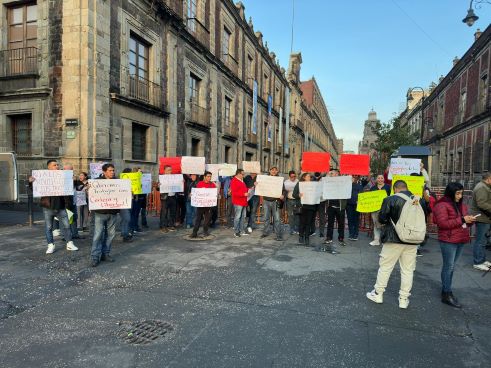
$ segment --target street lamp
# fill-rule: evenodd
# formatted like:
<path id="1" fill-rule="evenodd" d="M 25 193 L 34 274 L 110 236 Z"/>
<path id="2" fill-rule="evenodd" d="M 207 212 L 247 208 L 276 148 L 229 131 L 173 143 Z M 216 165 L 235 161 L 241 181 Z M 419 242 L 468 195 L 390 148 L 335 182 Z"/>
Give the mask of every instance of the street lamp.
<path id="1" fill-rule="evenodd" d="M 466 17 L 461 21 L 466 24 L 470 27 L 474 26 L 473 25 L 479 18 L 474 12 L 474 11 L 472 7 L 473 3 L 475 3 L 475 8 L 480 8 L 482 4 L 486 3 L 487 4 L 491 4 L 491 1 L 487 0 L 470 0 L 470 4 L 467 13 Z"/>

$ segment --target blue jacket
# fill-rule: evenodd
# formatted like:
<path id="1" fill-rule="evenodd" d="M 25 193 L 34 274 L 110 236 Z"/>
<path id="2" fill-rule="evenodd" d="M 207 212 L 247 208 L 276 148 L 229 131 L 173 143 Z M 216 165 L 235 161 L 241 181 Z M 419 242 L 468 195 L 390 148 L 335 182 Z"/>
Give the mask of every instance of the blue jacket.
<path id="1" fill-rule="evenodd" d="M 352 183 L 352 188 L 351 197 L 347 202 L 348 205 L 356 205 L 358 201 L 358 194 L 363 191 L 363 187 L 361 184 L 357 183 Z"/>

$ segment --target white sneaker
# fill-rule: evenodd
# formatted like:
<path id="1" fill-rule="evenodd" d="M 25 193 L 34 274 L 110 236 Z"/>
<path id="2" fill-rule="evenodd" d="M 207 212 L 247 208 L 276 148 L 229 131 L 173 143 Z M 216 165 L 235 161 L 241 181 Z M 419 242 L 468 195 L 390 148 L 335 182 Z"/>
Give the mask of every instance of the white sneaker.
<path id="1" fill-rule="evenodd" d="M 68 241 L 70 242 L 67 242 L 66 249 L 72 251 L 76 251 L 78 250 L 78 246 L 77 248 L 72 241 Z"/>
<path id="2" fill-rule="evenodd" d="M 375 290 L 375 289 L 370 292 L 366 293 L 366 297 L 374 302 L 379 304 L 383 303 L 383 296 L 382 294 L 378 294 Z"/>
<path id="3" fill-rule="evenodd" d="M 368 244 L 371 246 L 380 246 L 380 242 L 379 241 L 375 241 L 375 240 L 371 242 Z"/>
<path id="4" fill-rule="evenodd" d="M 485 261 L 484 264 L 489 267 L 491 267 L 491 262 L 487 261 Z"/>
<path id="5" fill-rule="evenodd" d="M 61 233 L 60 229 L 55 229 L 51 232 L 53 232 L 53 236 L 60 236 L 61 234 Z"/>
<path id="6" fill-rule="evenodd" d="M 399 308 L 403 309 L 407 309 L 409 304 L 409 299 L 407 298 L 399 298 Z"/>
<path id="7" fill-rule="evenodd" d="M 50 254 L 54 253 L 55 249 L 55 244 L 51 243 L 47 245 L 49 246 L 48 247 L 46 251 L 46 254 Z"/>
<path id="8" fill-rule="evenodd" d="M 478 270 L 483 271 L 488 271 L 490 267 L 491 266 L 486 265 L 486 263 L 481 263 L 483 264 L 474 265 L 473 267 Z"/>
<path id="9" fill-rule="evenodd" d="M 244 232 L 243 232 L 239 235 L 243 236 L 247 236 L 251 234 Z"/>
<path id="10" fill-rule="evenodd" d="M 247 227 L 247 231 L 248 233 L 252 233 L 252 228 L 251 227 Z"/>

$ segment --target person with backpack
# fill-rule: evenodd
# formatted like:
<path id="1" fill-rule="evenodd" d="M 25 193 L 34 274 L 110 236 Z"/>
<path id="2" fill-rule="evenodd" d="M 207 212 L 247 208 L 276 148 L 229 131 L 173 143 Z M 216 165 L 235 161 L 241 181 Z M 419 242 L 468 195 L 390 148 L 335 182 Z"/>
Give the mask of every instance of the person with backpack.
<path id="1" fill-rule="evenodd" d="M 380 255 L 378 274 L 374 289 L 366 294 L 367 298 L 376 303 L 383 303 L 383 295 L 395 264 L 399 261 L 401 276 L 401 282 L 399 294 L 399 307 L 407 310 L 409 303 L 409 298 L 412 287 L 414 270 L 415 270 L 418 245 L 424 240 L 426 232 L 425 214 L 419 197 L 415 196 L 408 190 L 406 182 L 398 179 L 394 184 L 394 195 L 388 197 L 383 200 L 382 207 L 379 213 L 379 222 L 384 225 L 381 238 L 383 245 Z"/>

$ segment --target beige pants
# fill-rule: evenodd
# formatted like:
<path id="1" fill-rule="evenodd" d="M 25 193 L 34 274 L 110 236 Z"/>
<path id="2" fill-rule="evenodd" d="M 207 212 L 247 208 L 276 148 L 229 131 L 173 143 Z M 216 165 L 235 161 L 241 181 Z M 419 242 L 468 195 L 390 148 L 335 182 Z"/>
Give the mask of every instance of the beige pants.
<path id="1" fill-rule="evenodd" d="M 378 294 L 383 294 L 385 290 L 392 271 L 398 260 L 399 262 L 401 277 L 401 282 L 399 294 L 400 298 L 407 298 L 411 295 L 410 292 L 412 288 L 413 278 L 414 271 L 416 267 L 416 261 L 418 245 L 411 245 L 395 243 L 384 243 L 382 249 L 380 256 L 378 273 L 376 283 L 374 287 Z"/>
<path id="2" fill-rule="evenodd" d="M 372 213 L 371 214 L 371 215 L 373 223 L 373 227 L 374 241 L 379 242 L 380 242 L 381 228 L 382 225 L 380 223 L 378 219 L 379 211 L 377 211 Z"/>

